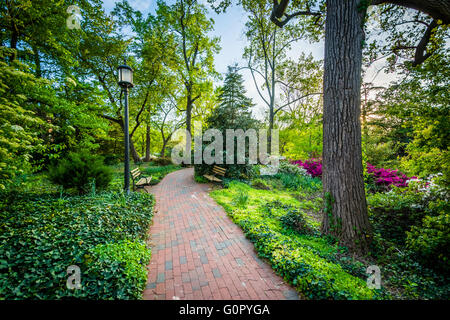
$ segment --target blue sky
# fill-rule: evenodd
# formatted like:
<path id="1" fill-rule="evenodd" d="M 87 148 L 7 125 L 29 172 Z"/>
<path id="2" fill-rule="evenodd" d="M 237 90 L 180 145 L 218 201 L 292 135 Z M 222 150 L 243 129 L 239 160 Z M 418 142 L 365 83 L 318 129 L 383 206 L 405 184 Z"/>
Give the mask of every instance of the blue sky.
<path id="1" fill-rule="evenodd" d="M 242 65 L 246 65 L 242 57 L 246 43 L 244 32 L 244 28 L 247 14 L 240 6 L 233 6 L 228 9 L 226 13 L 218 14 L 211 10 L 206 0 L 199 0 L 205 4 L 209 11 L 209 16 L 215 21 L 214 30 L 211 35 L 220 37 L 222 50 L 215 56 L 215 66 L 217 71 L 223 74 L 227 71 L 227 66 L 236 63 Z M 288 55 L 295 58 L 301 52 L 312 53 L 315 59 L 323 59 L 323 42 L 314 44 L 311 44 L 305 41 L 296 42 Z M 258 94 L 249 71 L 242 70 L 245 81 L 248 96 L 252 98 L 256 106 L 254 111 L 254 115 L 261 118 L 265 109 L 264 103 Z M 140 11 L 146 14 L 150 13 L 154 14 L 156 7 L 156 0 L 129 0 L 130 5 L 135 9 Z M 383 65 L 380 63 L 367 72 L 366 81 L 372 81 L 378 85 L 384 85 L 392 79 L 392 75 L 387 75 L 382 72 L 378 73 L 374 82 L 372 78 L 376 74 L 376 70 Z M 114 8 L 116 0 L 104 0 L 104 9 L 108 12 Z"/>

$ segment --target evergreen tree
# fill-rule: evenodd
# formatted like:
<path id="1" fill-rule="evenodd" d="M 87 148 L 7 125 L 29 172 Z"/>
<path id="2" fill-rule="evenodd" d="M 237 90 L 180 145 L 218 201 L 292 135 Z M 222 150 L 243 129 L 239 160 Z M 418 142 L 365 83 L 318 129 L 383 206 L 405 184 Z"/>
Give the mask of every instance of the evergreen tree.
<path id="1" fill-rule="evenodd" d="M 246 96 L 246 92 L 242 75 L 238 73 L 236 64 L 235 66 L 229 66 L 228 71 L 225 77 L 224 84 L 220 90 L 219 99 L 219 105 L 213 110 L 211 115 L 207 120 L 208 127 L 217 129 L 225 133 L 225 129 L 241 129 L 246 130 L 257 127 L 257 120 L 253 119 L 252 116 L 251 109 L 254 105 L 251 99 Z"/>

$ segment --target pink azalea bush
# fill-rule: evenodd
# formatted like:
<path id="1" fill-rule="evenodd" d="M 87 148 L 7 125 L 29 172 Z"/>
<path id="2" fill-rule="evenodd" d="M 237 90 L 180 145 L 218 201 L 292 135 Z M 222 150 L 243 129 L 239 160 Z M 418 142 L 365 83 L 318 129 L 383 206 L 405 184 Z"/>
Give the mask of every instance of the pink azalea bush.
<path id="1" fill-rule="evenodd" d="M 408 177 L 404 174 L 396 170 L 381 168 L 377 168 L 369 163 L 367 163 L 367 172 L 373 176 L 375 184 L 379 186 L 383 186 L 388 188 L 393 185 L 397 187 L 407 187 L 407 181 L 413 179 L 417 179 L 417 177 Z"/>
<path id="2" fill-rule="evenodd" d="M 299 160 L 291 161 L 291 163 L 303 168 L 306 169 L 307 173 L 311 175 L 313 177 L 321 177 L 322 175 L 322 164 L 320 160 L 318 159 L 311 159 L 303 161 Z"/>
<path id="3" fill-rule="evenodd" d="M 409 180 L 413 179 L 417 179 L 417 177 L 408 177 L 404 174 L 396 170 L 381 168 L 377 168 L 369 163 L 367 163 L 367 171 L 373 178 L 375 185 L 388 189 L 392 186 L 401 187 L 406 187 Z M 303 168 L 313 177 L 322 177 L 322 164 L 320 159 L 310 159 L 305 161 L 299 160 L 295 160 L 291 161 L 291 163 Z"/>

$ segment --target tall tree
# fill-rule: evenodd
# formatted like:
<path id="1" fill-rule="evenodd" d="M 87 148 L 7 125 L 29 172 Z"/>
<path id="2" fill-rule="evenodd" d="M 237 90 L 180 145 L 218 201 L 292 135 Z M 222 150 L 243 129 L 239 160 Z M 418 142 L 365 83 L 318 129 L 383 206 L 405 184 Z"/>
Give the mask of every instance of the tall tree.
<path id="1" fill-rule="evenodd" d="M 335 237 L 354 252 L 367 253 L 369 246 L 371 227 L 368 218 L 363 175 L 360 114 L 361 97 L 360 93 L 361 83 L 362 55 L 362 48 L 364 37 L 363 29 L 366 9 L 359 6 L 360 0 L 339 1 L 335 0 L 328 0 L 325 33 L 325 53 L 323 133 L 324 140 L 323 149 L 323 184 L 326 203 L 326 211 L 323 218 L 322 231 Z"/>
<path id="2" fill-rule="evenodd" d="M 251 99 L 246 96 L 243 77 L 238 71 L 238 66 L 228 66 L 228 70 L 225 76 L 224 85 L 220 89 L 218 100 L 219 104 L 212 112 L 207 121 L 209 127 L 220 130 L 225 134 L 225 129 L 240 129 L 247 130 L 247 129 L 256 127 L 256 120 L 253 119 L 251 109 L 254 105 Z"/>
<path id="3" fill-rule="evenodd" d="M 158 1 L 157 16 L 160 27 L 160 31 L 164 33 L 165 42 L 164 46 L 167 50 L 168 57 L 170 61 L 168 65 L 178 76 L 178 81 L 185 87 L 185 101 L 186 127 L 187 131 L 191 133 L 191 127 L 194 104 L 201 96 L 203 90 L 207 90 L 210 86 L 208 84 L 217 74 L 214 68 L 213 59 L 213 55 L 219 51 L 219 39 L 215 37 L 211 38 L 208 34 L 213 28 L 213 20 L 206 17 L 206 8 L 195 0 L 177 0 L 176 3 L 170 6 L 163 1 Z"/>
<path id="4" fill-rule="evenodd" d="M 268 109 L 268 123 L 269 133 L 268 140 L 269 144 L 268 149 L 271 150 L 271 131 L 274 127 L 274 121 L 276 114 L 293 103 L 310 96 L 299 96 L 292 100 L 288 99 L 293 96 L 286 97 L 279 93 L 280 85 L 283 83 L 281 78 L 289 63 L 286 54 L 290 49 L 292 44 L 301 39 L 305 36 L 305 30 L 299 25 L 288 25 L 281 29 L 276 27 L 269 19 L 270 12 L 272 8 L 272 2 L 267 0 L 250 1 L 245 0 L 241 1 L 243 7 L 249 14 L 249 19 L 246 25 L 246 34 L 249 44 L 245 49 L 244 56 L 247 60 L 247 67 L 250 71 L 256 88 L 259 95 Z"/>
<path id="5" fill-rule="evenodd" d="M 281 28 L 293 18 L 303 16 L 302 23 L 307 23 L 311 29 L 321 25 L 310 18 L 323 16 L 326 10 L 325 47 L 324 103 L 324 175 L 324 190 L 327 200 L 327 208 L 322 227 L 323 232 L 337 236 L 341 243 L 348 246 L 353 252 L 362 253 L 368 251 L 368 240 L 370 236 L 370 227 L 368 222 L 361 161 L 361 151 L 360 100 L 362 56 L 363 45 L 365 42 L 364 27 L 368 5 L 392 5 L 391 10 L 398 6 L 417 10 L 430 16 L 432 20 L 427 26 L 419 42 L 415 47 L 414 64 L 418 65 L 431 56 L 433 51 L 429 46 L 437 29 L 450 23 L 450 5 L 448 1 L 436 0 L 376 0 L 372 1 L 360 0 L 336 1 L 337 0 L 318 1 L 306 0 L 292 2 L 296 9 L 292 14 L 287 11 L 289 0 L 274 0 L 270 19 Z M 230 0 L 224 0 L 215 5 L 217 10 L 224 10 L 230 4 Z M 208 0 L 214 4 L 214 0 Z"/>
<path id="6" fill-rule="evenodd" d="M 325 233 L 336 236 L 342 244 L 347 245 L 353 252 L 363 253 L 367 252 L 370 238 L 370 226 L 368 221 L 362 169 L 361 144 L 360 110 L 361 102 L 360 97 L 362 58 L 363 44 L 365 40 L 364 29 L 367 8 L 370 2 L 357 0 L 342 1 L 326 0 L 325 51 L 324 98 L 324 144 L 323 151 L 324 165 L 323 182 L 327 202 L 322 228 Z M 375 1 L 371 4 L 378 4 L 389 3 L 419 10 L 428 14 L 434 19 L 427 28 L 424 35 L 416 49 L 415 60 L 416 65 L 421 63 L 430 56 L 427 47 L 433 31 L 439 24 L 438 20 L 450 23 L 450 6 L 444 1 L 430 1 L 412 0 L 410 1 Z M 281 2 L 275 1 L 272 13 L 272 19 L 277 25 L 282 26 L 294 16 L 303 15 L 310 15 L 309 6 L 306 2 L 307 9 L 290 15 L 285 13 L 289 0 L 282 0 Z"/>

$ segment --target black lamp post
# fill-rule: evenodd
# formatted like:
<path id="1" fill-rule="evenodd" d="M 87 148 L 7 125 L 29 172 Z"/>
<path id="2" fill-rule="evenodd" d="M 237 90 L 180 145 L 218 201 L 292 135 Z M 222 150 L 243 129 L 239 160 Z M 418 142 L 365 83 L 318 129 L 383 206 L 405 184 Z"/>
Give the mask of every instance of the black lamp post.
<path id="1" fill-rule="evenodd" d="M 129 122 L 128 99 L 128 89 L 133 87 L 133 72 L 132 68 L 128 66 L 125 61 L 124 65 L 120 65 L 118 68 L 118 83 L 121 87 L 124 94 L 125 99 L 124 120 L 124 139 L 125 151 L 124 186 L 125 191 L 128 196 L 130 192 L 130 186 L 129 177 L 130 173 L 129 166 Z"/>

